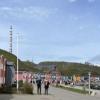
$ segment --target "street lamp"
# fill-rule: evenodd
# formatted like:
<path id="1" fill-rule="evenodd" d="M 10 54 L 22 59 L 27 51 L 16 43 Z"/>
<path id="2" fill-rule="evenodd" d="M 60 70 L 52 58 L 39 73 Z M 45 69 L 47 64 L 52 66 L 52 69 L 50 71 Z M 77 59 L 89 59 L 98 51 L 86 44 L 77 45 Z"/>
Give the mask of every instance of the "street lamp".
<path id="1" fill-rule="evenodd" d="M 34 75 L 32 73 L 32 82 L 33 94 L 34 92 Z"/>
<path id="2" fill-rule="evenodd" d="M 91 81 L 90 77 L 91 79 L 91 72 L 88 73 L 89 77 L 89 96 L 91 93 L 90 94 L 91 90 L 91 86 L 90 88 Z"/>
<path id="3" fill-rule="evenodd" d="M 19 80 L 18 75 L 19 73 L 18 74 L 19 68 L 19 63 L 18 58 L 19 54 L 18 50 L 19 52 L 19 44 L 18 46 L 19 38 L 19 34 L 17 32 L 17 88 L 16 86 L 17 90 L 18 93 L 19 85 L 18 80 Z"/>

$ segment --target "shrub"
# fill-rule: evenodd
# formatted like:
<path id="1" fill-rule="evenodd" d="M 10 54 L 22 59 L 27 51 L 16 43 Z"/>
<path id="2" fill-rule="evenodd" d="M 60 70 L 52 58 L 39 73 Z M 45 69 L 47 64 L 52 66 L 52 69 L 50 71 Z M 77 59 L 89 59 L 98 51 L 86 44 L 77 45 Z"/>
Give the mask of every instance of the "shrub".
<path id="1" fill-rule="evenodd" d="M 19 82 L 19 87 L 23 87 L 23 81 L 21 79 Z"/>
<path id="2" fill-rule="evenodd" d="M 0 89 L 0 93 L 11 94 L 13 93 L 12 87 L 1 87 Z"/>
<path id="3" fill-rule="evenodd" d="M 26 82 L 23 84 L 23 87 L 21 91 L 26 94 L 33 94 L 33 88 L 31 84 Z"/>
<path id="4" fill-rule="evenodd" d="M 0 93 L 4 92 L 3 91 L 3 87 L 0 87 Z"/>

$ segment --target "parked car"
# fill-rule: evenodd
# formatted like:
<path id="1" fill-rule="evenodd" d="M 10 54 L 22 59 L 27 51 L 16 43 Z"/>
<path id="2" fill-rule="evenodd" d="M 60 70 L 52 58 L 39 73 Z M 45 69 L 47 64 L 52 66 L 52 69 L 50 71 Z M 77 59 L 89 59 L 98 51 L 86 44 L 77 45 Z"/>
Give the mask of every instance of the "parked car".
<path id="1" fill-rule="evenodd" d="M 100 85 L 96 84 L 91 84 L 90 88 L 91 86 L 91 90 L 92 89 L 100 90 Z"/>

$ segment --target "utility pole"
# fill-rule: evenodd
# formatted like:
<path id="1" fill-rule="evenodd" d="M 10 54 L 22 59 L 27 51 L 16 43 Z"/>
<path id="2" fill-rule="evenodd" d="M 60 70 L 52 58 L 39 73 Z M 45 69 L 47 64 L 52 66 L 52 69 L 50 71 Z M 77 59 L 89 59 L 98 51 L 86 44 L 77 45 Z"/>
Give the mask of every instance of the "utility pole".
<path id="1" fill-rule="evenodd" d="M 12 37 L 13 35 L 12 30 L 12 26 L 10 26 L 9 37 L 9 51 L 12 55 L 12 44 L 13 38 Z"/>

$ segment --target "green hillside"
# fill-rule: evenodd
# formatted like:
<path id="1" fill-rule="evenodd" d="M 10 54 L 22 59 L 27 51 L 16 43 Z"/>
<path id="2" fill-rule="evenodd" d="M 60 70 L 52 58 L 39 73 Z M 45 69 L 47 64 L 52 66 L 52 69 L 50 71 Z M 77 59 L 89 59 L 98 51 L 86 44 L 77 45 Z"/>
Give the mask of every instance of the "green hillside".
<path id="1" fill-rule="evenodd" d="M 100 75 L 100 67 L 95 66 L 87 64 L 76 63 L 62 62 L 42 62 L 38 64 L 34 64 L 33 62 L 27 61 L 23 61 L 19 60 L 19 70 L 31 71 L 36 72 L 50 71 L 52 68 L 52 67 L 56 66 L 57 70 L 61 72 L 63 76 L 64 75 L 73 75 L 75 74 L 78 75 L 76 74 L 81 75 L 86 75 L 89 73 L 87 72 L 92 72 L 92 75 Z M 12 54 L 11 54 L 8 52 L 0 49 L 0 55 L 4 55 L 5 58 L 7 58 L 7 60 L 12 61 L 15 63 L 16 66 L 16 56 Z"/>
<path id="2" fill-rule="evenodd" d="M 75 75 L 73 74 L 78 75 L 87 75 L 89 71 L 90 73 L 91 71 L 92 75 L 100 75 L 100 67 L 95 66 L 87 64 L 76 63 L 62 62 L 42 62 L 40 63 L 39 64 L 39 65 L 42 69 L 48 67 L 48 71 L 49 70 L 54 66 L 56 66 L 56 69 L 62 73 L 64 75 Z"/>
<path id="3" fill-rule="evenodd" d="M 20 60 L 19 61 L 19 70 L 31 71 L 35 72 L 34 71 L 38 72 L 36 71 L 40 71 L 36 68 L 33 68 L 36 66 L 30 62 L 25 61 L 27 62 L 24 61 L 24 62 Z M 0 48 L 0 55 L 2 55 L 9 61 L 15 62 L 14 63 L 16 66 L 16 62 L 17 58 L 15 55 L 11 54 L 8 52 L 4 50 L 1 50 Z M 16 68 L 17 67 L 15 67 L 15 68 Z"/>

